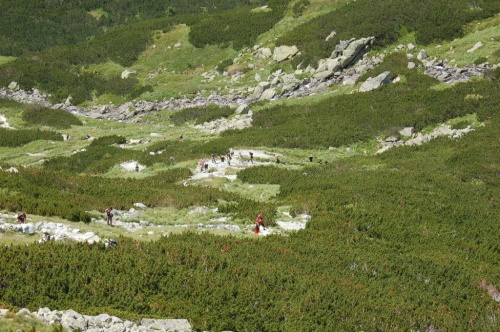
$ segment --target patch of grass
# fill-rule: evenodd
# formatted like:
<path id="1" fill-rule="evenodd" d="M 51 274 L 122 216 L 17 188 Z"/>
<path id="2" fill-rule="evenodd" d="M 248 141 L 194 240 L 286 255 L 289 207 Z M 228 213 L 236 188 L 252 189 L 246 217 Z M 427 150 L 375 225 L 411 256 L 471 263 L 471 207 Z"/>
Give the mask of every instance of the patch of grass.
<path id="1" fill-rule="evenodd" d="M 14 61 L 14 60 L 18 58 L 10 56 L 9 56 L 0 56 L 0 66 L 1 66 L 10 62 Z"/>
<path id="2" fill-rule="evenodd" d="M 436 47 L 436 43 L 425 48 L 428 55 L 431 57 L 435 56 L 441 59 L 448 59 L 449 63 L 455 64 L 460 67 L 473 64 L 480 59 L 484 59 L 492 64 L 500 63 L 500 14 L 485 20 L 469 24 L 466 29 L 467 33 L 464 37 L 456 39 L 450 42 L 441 43 L 441 47 Z M 470 49 L 479 41 L 484 45 L 473 52 L 466 52 Z"/>
<path id="3" fill-rule="evenodd" d="M 89 11 L 89 15 L 90 15 L 96 19 L 96 20 L 100 20 L 103 17 L 109 18 L 109 13 L 107 12 L 101 7 L 102 8 L 99 8 Z"/>
<path id="4" fill-rule="evenodd" d="M 95 64 L 90 65 L 84 69 L 84 71 L 92 73 L 98 73 L 103 77 L 107 79 L 111 79 L 112 78 L 121 76 L 121 74 L 125 69 L 126 68 L 117 63 L 110 60 L 106 62 Z"/>

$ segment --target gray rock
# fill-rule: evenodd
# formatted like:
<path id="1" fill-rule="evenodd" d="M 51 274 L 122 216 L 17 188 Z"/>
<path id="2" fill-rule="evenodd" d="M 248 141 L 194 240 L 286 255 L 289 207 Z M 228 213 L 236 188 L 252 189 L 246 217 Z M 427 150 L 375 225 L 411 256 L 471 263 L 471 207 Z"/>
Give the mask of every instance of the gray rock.
<path id="1" fill-rule="evenodd" d="M 277 47 L 274 50 L 273 56 L 273 60 L 278 61 L 276 62 L 281 62 L 290 58 L 296 54 L 297 54 L 298 50 L 296 46 L 295 45 L 291 46 L 288 46 L 285 45 Z"/>
<path id="2" fill-rule="evenodd" d="M 406 127 L 399 131 L 399 132 L 401 136 L 405 136 L 409 137 L 413 135 L 414 131 L 414 127 Z"/>
<path id="3" fill-rule="evenodd" d="M 137 72 L 136 70 L 127 69 L 125 70 L 121 73 L 121 78 L 124 79 L 134 76 L 138 73 Z"/>
<path id="4" fill-rule="evenodd" d="M 484 45 L 483 44 L 481 41 L 478 41 L 472 48 L 467 50 L 466 52 L 469 53 L 471 53 L 475 51 Z"/>
<path id="5" fill-rule="evenodd" d="M 147 207 L 145 204 L 141 203 L 134 203 L 134 206 L 142 209 L 146 209 Z"/>
<path id="6" fill-rule="evenodd" d="M 16 314 L 17 315 L 29 315 L 31 313 L 29 309 L 25 308 L 23 308 L 19 310 Z"/>
<path id="7" fill-rule="evenodd" d="M 14 81 L 13 81 L 8 85 L 8 89 L 14 91 L 14 90 L 18 90 L 19 88 L 18 83 Z"/>
<path id="8" fill-rule="evenodd" d="M 263 57 L 268 58 L 272 56 L 272 52 L 270 48 L 263 48 L 259 49 L 259 52 Z"/>
<path id="9" fill-rule="evenodd" d="M 407 44 L 407 46 L 408 50 L 412 50 L 415 49 L 415 45 L 411 43 Z"/>
<path id="10" fill-rule="evenodd" d="M 390 73 L 389 71 L 386 71 L 373 78 L 371 77 L 366 80 L 361 86 L 359 90 L 360 92 L 364 92 L 371 91 L 378 88 L 391 82 Z"/>
<path id="11" fill-rule="evenodd" d="M 414 62 L 408 62 L 408 67 L 407 65 L 408 69 L 412 69 L 416 67 L 414 66 L 416 66 Z"/>
<path id="12" fill-rule="evenodd" d="M 260 82 L 261 80 L 261 75 L 258 73 L 256 73 L 254 79 L 255 77 L 255 81 Z"/>
<path id="13" fill-rule="evenodd" d="M 235 113 L 238 114 L 243 114 L 247 112 L 249 110 L 248 105 L 244 104 L 240 105 L 236 110 Z"/>
<path id="14" fill-rule="evenodd" d="M 84 317 L 84 316 L 80 314 L 73 310 L 67 310 L 62 316 L 61 321 L 61 325 L 71 331 L 78 329 L 83 330 L 87 329 L 88 323 L 88 322 Z"/>
<path id="15" fill-rule="evenodd" d="M 418 60 L 424 60 L 428 58 L 428 56 L 425 50 L 422 49 L 418 54 L 417 57 Z"/>
<path id="16" fill-rule="evenodd" d="M 7 309 L 0 309 L 0 317 L 5 316 L 8 311 L 9 313 L 9 310 Z"/>
<path id="17" fill-rule="evenodd" d="M 141 325 L 149 328 L 153 330 L 160 330 L 168 332 L 181 331 L 192 331 L 192 327 L 186 319 L 147 319 L 145 318 L 141 320 Z"/>
<path id="18" fill-rule="evenodd" d="M 274 88 L 270 88 L 263 91 L 263 92 L 260 97 L 259 100 L 269 100 L 273 98 L 276 94 L 276 90 Z"/>

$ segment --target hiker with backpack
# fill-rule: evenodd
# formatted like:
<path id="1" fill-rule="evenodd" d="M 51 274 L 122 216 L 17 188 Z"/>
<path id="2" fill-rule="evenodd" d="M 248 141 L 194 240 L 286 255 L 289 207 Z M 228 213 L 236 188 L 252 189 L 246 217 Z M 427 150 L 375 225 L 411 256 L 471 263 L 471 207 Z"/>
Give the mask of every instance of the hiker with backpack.
<path id="1" fill-rule="evenodd" d="M 112 226 L 113 226 L 112 223 L 113 214 L 112 212 L 113 208 L 111 207 L 110 207 L 104 212 L 106 212 L 107 220 L 107 225 Z"/>
<path id="2" fill-rule="evenodd" d="M 249 152 L 249 154 L 250 158 L 249 158 L 248 162 L 253 164 L 253 152 Z"/>

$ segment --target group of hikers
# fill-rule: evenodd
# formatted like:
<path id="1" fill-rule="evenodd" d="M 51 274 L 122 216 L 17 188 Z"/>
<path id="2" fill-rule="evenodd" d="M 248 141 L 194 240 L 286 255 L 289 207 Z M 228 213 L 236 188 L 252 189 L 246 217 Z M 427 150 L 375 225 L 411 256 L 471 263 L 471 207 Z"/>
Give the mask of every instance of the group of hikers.
<path id="1" fill-rule="evenodd" d="M 227 162 L 230 166 L 234 155 L 234 150 L 230 147 L 228 152 L 224 154 L 224 153 L 219 155 L 221 163 Z M 198 163 L 198 167 L 200 172 L 207 171 L 208 173 L 209 163 L 202 157 L 201 157 Z M 249 156 L 246 163 L 254 164 L 254 156 L 253 152 L 249 152 Z M 216 159 L 217 155 L 215 152 L 211 154 L 211 159 L 212 163 L 217 164 L 217 160 Z M 275 155 L 275 163 L 280 165 L 281 161 L 279 155 Z M 240 163 L 244 163 L 245 160 L 241 152 L 239 154 L 240 159 Z"/>

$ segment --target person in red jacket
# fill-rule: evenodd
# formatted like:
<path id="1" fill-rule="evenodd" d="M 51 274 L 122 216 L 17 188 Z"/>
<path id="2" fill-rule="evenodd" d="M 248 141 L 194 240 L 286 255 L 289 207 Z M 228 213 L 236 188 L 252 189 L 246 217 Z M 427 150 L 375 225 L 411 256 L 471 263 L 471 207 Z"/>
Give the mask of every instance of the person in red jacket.
<path id="1" fill-rule="evenodd" d="M 264 221 L 262 216 L 260 215 L 262 214 L 258 214 L 257 218 L 256 219 L 256 223 L 259 227 L 259 229 L 261 225 L 264 230 L 265 228 Z"/>

